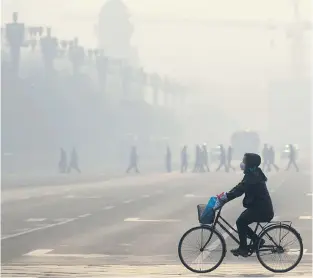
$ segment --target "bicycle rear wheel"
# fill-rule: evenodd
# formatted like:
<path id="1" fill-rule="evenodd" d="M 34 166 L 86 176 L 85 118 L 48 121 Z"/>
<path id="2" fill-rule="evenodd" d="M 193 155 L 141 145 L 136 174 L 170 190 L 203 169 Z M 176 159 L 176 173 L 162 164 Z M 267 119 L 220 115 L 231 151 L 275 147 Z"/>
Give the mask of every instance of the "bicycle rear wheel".
<path id="1" fill-rule="evenodd" d="M 178 251 L 179 257 L 183 265 L 188 269 L 193 272 L 198 273 L 207 273 L 212 271 L 218 267 L 222 262 L 226 254 L 226 246 L 225 241 L 223 237 L 218 231 L 213 229 L 209 226 L 205 226 L 195 227 L 189 230 L 184 234 L 180 240 L 178 247 Z M 208 241 L 208 243 L 205 247 L 205 245 Z"/>
<path id="2" fill-rule="evenodd" d="M 273 225 L 264 230 L 260 236 L 256 252 L 259 261 L 263 267 L 270 271 L 277 273 L 284 273 L 289 271 L 293 269 L 298 265 L 302 258 L 303 254 L 303 246 L 302 239 L 300 235 L 295 229 L 290 226 L 286 225 Z M 265 243 L 260 247 L 261 239 L 265 239 Z"/>

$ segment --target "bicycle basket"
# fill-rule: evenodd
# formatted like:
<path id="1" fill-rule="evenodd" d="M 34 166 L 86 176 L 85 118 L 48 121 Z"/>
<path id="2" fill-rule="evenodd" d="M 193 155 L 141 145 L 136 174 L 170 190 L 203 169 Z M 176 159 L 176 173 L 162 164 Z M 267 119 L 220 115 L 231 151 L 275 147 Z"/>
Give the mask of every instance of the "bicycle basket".
<path id="1" fill-rule="evenodd" d="M 215 210 L 214 212 L 213 208 L 209 208 L 206 212 L 205 209 L 207 205 L 203 204 L 199 204 L 198 206 L 197 204 L 198 216 L 199 223 L 204 224 L 212 224 L 215 218 Z M 205 215 L 203 214 L 205 211 Z"/>

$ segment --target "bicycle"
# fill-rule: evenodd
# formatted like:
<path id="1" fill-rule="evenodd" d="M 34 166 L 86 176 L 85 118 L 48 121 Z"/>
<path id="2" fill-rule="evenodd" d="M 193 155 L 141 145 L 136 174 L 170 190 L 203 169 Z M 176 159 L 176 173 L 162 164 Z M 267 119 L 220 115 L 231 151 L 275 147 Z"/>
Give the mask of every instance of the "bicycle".
<path id="1" fill-rule="evenodd" d="M 222 207 L 217 210 L 218 212 L 213 218 L 210 224 L 201 223 L 200 217 L 206 205 L 197 205 L 200 226 L 194 227 L 185 232 L 179 241 L 178 252 L 180 260 L 185 267 L 191 271 L 197 273 L 207 273 L 216 269 L 223 261 L 226 255 L 226 243 L 222 234 L 216 229 L 217 223 L 223 231 L 228 234 L 230 238 L 234 240 L 239 246 L 239 241 L 233 234 L 234 232 L 238 234 L 237 230 L 232 227 L 221 215 Z M 303 245 L 301 236 L 292 226 L 292 221 L 272 221 L 264 223 L 266 222 L 257 222 L 254 231 L 258 236 L 258 242 L 253 242 L 251 238 L 248 247 L 248 256 L 250 256 L 254 253 L 256 253 L 257 258 L 261 265 L 268 270 L 275 273 L 285 273 L 295 268 L 301 261 L 303 254 Z M 268 252 L 271 262 L 273 262 L 273 257 L 290 255 L 290 253 L 297 255 L 296 261 L 292 264 L 282 269 L 278 269 L 265 262 L 263 258 Z M 196 235 L 200 231 L 201 239 L 196 242 L 195 251 L 200 253 L 191 263 L 187 263 L 183 248 L 185 243 L 192 235 Z M 197 269 L 190 265 L 194 263 L 199 265 L 199 261 L 206 253 L 206 258 L 210 257 L 211 253 L 215 253 L 219 246 L 221 247 L 220 256 L 215 264 L 209 268 Z M 299 249 L 286 249 L 283 243 L 288 234 L 292 234 L 299 245 Z M 278 243 L 273 239 L 272 232 L 278 233 L 280 238 Z M 283 237 L 281 239 L 282 232 L 285 232 Z M 202 236 L 207 233 L 208 237 L 204 237 Z M 258 234 L 257 232 L 260 227 L 261 230 Z M 286 243 L 291 243 L 294 241 L 289 241 Z M 217 239 L 213 240 L 214 236 Z M 225 225 L 229 227 L 228 230 Z M 209 241 L 211 243 L 208 247 Z"/>

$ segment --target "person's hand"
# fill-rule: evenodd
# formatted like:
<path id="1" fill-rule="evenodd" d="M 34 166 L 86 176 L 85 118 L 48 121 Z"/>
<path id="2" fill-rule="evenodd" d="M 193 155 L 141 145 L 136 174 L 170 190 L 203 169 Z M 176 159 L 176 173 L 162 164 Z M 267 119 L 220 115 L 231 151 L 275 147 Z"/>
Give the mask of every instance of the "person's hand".
<path id="1" fill-rule="evenodd" d="M 214 208 L 214 210 L 217 210 L 221 208 L 228 200 L 227 201 L 227 197 L 226 193 L 222 192 L 224 193 L 219 194 L 216 196 L 217 198 Z"/>
<path id="2" fill-rule="evenodd" d="M 217 195 L 217 198 L 222 202 L 226 203 L 228 200 L 227 195 L 224 191 L 223 193 Z"/>

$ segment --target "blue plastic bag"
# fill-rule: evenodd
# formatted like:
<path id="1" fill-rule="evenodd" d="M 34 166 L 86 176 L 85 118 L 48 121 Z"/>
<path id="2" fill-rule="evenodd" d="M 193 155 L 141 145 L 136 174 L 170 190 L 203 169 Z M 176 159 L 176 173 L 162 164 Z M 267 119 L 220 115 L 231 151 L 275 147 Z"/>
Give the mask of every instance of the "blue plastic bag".
<path id="1" fill-rule="evenodd" d="M 218 198 L 216 197 L 211 197 L 208 202 L 206 207 L 203 212 L 201 216 L 200 221 L 203 224 L 212 224 L 215 218 L 215 208 L 218 202 Z"/>

